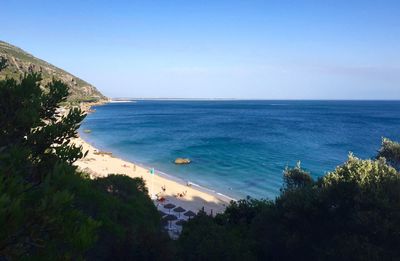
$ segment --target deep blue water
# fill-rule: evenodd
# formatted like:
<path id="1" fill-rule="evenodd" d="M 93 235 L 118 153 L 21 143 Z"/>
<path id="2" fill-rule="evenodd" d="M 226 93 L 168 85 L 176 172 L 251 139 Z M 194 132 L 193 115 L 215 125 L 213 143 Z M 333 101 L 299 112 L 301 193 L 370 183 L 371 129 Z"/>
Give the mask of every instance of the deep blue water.
<path id="1" fill-rule="evenodd" d="M 116 155 L 128 160 L 144 164 L 170 174 L 240 199 L 248 195 L 259 198 L 276 196 L 282 183 L 282 172 L 286 166 L 294 166 L 297 161 L 315 177 L 323 175 L 345 161 L 350 151 L 360 158 L 374 157 L 379 148 L 382 136 L 400 141 L 400 101 L 138 101 L 134 103 L 113 103 L 95 107 L 96 112 L 87 116 L 80 130 L 89 129 L 93 132 L 89 134 L 81 133 L 82 137 L 102 150 L 112 151 Z M 172 163 L 176 157 L 188 157 L 194 161 L 190 165 L 178 166 Z"/>

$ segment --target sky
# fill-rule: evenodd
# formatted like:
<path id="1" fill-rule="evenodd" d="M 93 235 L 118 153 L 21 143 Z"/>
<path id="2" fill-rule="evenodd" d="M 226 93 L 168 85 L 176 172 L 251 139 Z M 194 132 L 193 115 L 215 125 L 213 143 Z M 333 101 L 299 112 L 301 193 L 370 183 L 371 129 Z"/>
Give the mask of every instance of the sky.
<path id="1" fill-rule="evenodd" d="M 211 0 L 179 1 L 170 0 L 158 1 L 92 1 L 78 0 L 38 1 L 0 0 L 0 39 L 15 45 L 93 84 L 107 97 L 178 98 L 290 99 L 400 99 L 400 1 L 344 1 L 340 0 L 302 1 Z"/>

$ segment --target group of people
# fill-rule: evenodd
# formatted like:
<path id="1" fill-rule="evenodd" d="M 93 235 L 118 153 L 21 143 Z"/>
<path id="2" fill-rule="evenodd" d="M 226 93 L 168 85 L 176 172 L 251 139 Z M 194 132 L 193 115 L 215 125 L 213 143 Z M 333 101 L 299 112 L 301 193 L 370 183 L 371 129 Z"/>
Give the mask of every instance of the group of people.
<path id="1" fill-rule="evenodd" d="M 165 201 L 165 197 L 163 195 L 166 191 L 166 186 L 164 185 L 161 187 L 162 191 L 156 194 L 157 200 L 158 201 L 162 202 Z M 187 192 L 188 191 L 185 191 L 181 193 L 177 193 L 176 196 L 177 198 L 181 198 L 186 196 Z"/>
<path id="2" fill-rule="evenodd" d="M 160 193 L 157 193 L 156 196 L 156 200 L 159 202 L 164 202 L 166 200 L 164 196 L 160 195 Z"/>
<path id="3" fill-rule="evenodd" d="M 136 172 L 136 166 L 137 165 L 133 164 L 133 171 Z M 120 165 L 123 167 L 128 168 L 130 167 L 126 164 Z"/>
<path id="4" fill-rule="evenodd" d="M 165 201 L 165 196 L 164 198 L 163 193 L 167 192 L 166 191 L 166 187 L 164 184 L 162 187 L 161 185 L 162 192 L 160 192 L 156 194 L 157 200 L 157 201 L 161 202 Z"/>
<path id="5" fill-rule="evenodd" d="M 188 191 L 185 191 L 181 193 L 177 193 L 176 198 L 177 196 L 177 198 L 186 196 L 187 192 Z"/>
<path id="6" fill-rule="evenodd" d="M 157 200 L 157 201 L 162 202 L 164 202 L 166 200 L 164 196 L 164 194 L 166 191 L 166 186 L 164 185 L 160 187 L 162 191 L 156 194 Z M 187 192 L 188 191 L 185 191 L 181 193 L 177 193 L 176 196 L 178 198 L 182 198 L 186 196 Z M 133 171 L 136 171 L 136 165 L 132 163 Z M 121 167 L 129 168 L 129 165 L 125 164 L 124 164 L 120 166 L 123 166 Z M 191 186 L 191 183 L 189 182 L 187 182 L 187 186 Z"/>

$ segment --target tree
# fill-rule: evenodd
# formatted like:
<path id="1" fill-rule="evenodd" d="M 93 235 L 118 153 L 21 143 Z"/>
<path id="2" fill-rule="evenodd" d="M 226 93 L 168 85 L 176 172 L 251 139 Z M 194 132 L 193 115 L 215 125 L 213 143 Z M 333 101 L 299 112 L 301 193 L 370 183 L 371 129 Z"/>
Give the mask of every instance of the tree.
<path id="1" fill-rule="evenodd" d="M 7 79 L 0 82 L 0 122 L 1 126 L 0 139 L 0 146 L 6 151 L 10 151 L 14 148 L 20 147 L 29 150 L 28 155 L 31 163 L 35 165 L 36 169 L 31 175 L 30 179 L 36 179 L 39 183 L 42 178 L 37 174 L 46 169 L 57 161 L 60 160 L 70 164 L 83 156 L 81 148 L 70 143 L 71 138 L 77 137 L 77 130 L 81 121 L 86 117 L 79 108 L 71 108 L 67 114 L 63 115 L 57 110 L 58 104 L 65 101 L 68 94 L 68 86 L 59 81 L 55 80 L 46 86 L 46 92 L 43 92 L 40 87 L 41 75 L 33 73 L 24 76 L 20 82 L 13 79 Z"/>
<path id="2" fill-rule="evenodd" d="M 98 232 L 99 238 L 96 244 L 88 253 L 87 258 L 95 260 L 166 260 L 173 259 L 174 255 L 173 249 L 167 234 L 162 232 L 159 214 L 148 194 L 149 193 L 142 178 L 133 179 L 124 175 L 116 175 L 112 174 L 106 177 L 96 179 L 90 182 L 90 191 L 79 196 L 79 203 L 86 212 L 103 223 Z"/>
<path id="3" fill-rule="evenodd" d="M 224 217 L 218 215 L 218 219 L 208 215 L 203 211 L 200 211 L 196 217 L 192 219 L 189 223 L 185 225 L 182 233 L 178 241 L 179 257 L 183 260 L 255 260 L 255 256 L 251 253 L 246 236 L 241 236 L 241 233 L 234 227 L 229 227 L 226 222 L 219 223 Z"/>
<path id="4" fill-rule="evenodd" d="M 387 138 L 382 138 L 382 144 L 380 149 L 378 152 L 377 158 L 381 157 L 386 159 L 387 163 L 393 167 L 398 171 L 400 171 L 400 144 L 391 140 Z"/>
<path id="5" fill-rule="evenodd" d="M 311 186 L 313 183 L 312 176 L 311 178 L 310 173 L 307 172 L 302 169 L 299 161 L 295 167 L 293 168 L 286 167 L 283 174 L 283 179 L 284 181 L 283 186 L 283 190 L 291 190 L 303 188 L 307 186 Z"/>
<path id="6" fill-rule="evenodd" d="M 32 73 L 22 76 L 20 82 L 9 78 L 0 82 L 0 259 L 18 259 L 73 260 L 77 259 L 102 260 L 124 260 L 128 259 L 151 260 L 168 260 L 173 254 L 169 239 L 161 232 L 160 217 L 148 194 L 144 181 L 140 179 L 132 179 L 126 176 L 116 175 L 91 180 L 88 175 L 78 170 L 72 163 L 85 155 L 80 147 L 71 143 L 71 139 L 77 136 L 77 129 L 85 116 L 79 108 L 67 108 L 64 113 L 59 107 L 59 103 L 64 103 L 68 94 L 68 87 L 56 79 L 42 89 L 40 75 Z"/>
<path id="7" fill-rule="evenodd" d="M 0 256 L 18 259 L 23 256 L 32 258 L 37 257 L 79 258 L 95 239 L 95 231 L 99 223 L 75 208 L 73 204 L 74 194 L 63 186 L 57 186 L 58 180 L 69 175 L 77 175 L 72 163 L 83 156 L 81 148 L 70 143 L 71 138 L 77 137 L 76 131 L 84 115 L 79 108 L 72 108 L 67 115 L 61 115 L 57 111 L 58 103 L 65 101 L 68 91 L 68 87 L 60 81 L 54 80 L 46 86 L 46 91 L 42 91 L 40 85 L 41 75 L 31 73 L 23 76 L 20 81 L 9 79 L 0 81 L 0 232 Z M 2 58 L 0 67 L 4 68 L 6 62 Z"/>
<path id="8" fill-rule="evenodd" d="M 385 159 L 371 160 L 361 160 L 351 154 L 346 162 L 316 181 L 312 181 L 308 173 L 301 169 L 299 165 L 294 168 L 287 168 L 284 173 L 284 186 L 279 196 L 272 201 L 249 199 L 231 203 L 224 213 L 215 217 L 200 217 L 189 222 L 184 228 L 182 236 L 179 240 L 181 246 L 196 254 L 190 257 L 190 253 L 183 252 L 185 258 L 200 256 L 204 259 L 212 259 L 218 254 L 220 260 L 229 260 L 242 257 L 241 253 L 251 253 L 246 257 L 261 260 L 395 260 L 400 254 L 398 247 L 400 243 L 400 177 L 395 169 L 386 164 Z M 239 254 L 230 248 L 232 246 L 241 245 Z M 214 248 L 218 246 L 218 253 Z"/>

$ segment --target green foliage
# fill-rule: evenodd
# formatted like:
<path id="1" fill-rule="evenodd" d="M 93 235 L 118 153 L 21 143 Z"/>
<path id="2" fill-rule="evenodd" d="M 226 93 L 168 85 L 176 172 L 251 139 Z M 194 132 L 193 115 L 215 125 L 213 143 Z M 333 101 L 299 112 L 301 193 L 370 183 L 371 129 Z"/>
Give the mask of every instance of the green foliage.
<path id="1" fill-rule="evenodd" d="M 55 181 L 63 176 L 73 175 L 74 171 L 71 167 L 59 165 L 55 166 L 54 170 L 50 172 L 40 186 L 33 188 L 29 185 L 25 185 L 17 179 L 10 178 L 2 180 L 0 188 L 1 193 L 0 208 L 0 225 L 2 232 L 0 237 L 1 255 L 12 258 L 19 259 L 23 258 L 30 259 L 40 258 L 43 259 L 52 259 L 56 257 L 64 259 L 75 258 L 81 257 L 83 252 L 94 243 L 96 238 L 95 232 L 99 225 L 99 223 L 75 208 L 73 203 L 74 199 L 74 194 L 63 186 L 55 186 Z"/>
<path id="2" fill-rule="evenodd" d="M 71 165 L 74 161 L 82 156 L 81 148 L 70 144 L 70 139 L 77 136 L 76 130 L 84 116 L 79 109 L 73 109 L 67 116 L 61 116 L 56 113 L 58 103 L 64 101 L 69 92 L 67 86 L 56 80 L 49 84 L 47 93 L 43 93 L 39 85 L 42 76 L 33 73 L 22 77 L 20 81 L 9 79 L 0 81 L 0 228 L 0 256 L 12 258 L 33 258 L 40 257 L 44 258 L 59 257 L 64 259 L 81 257 L 84 250 L 88 248 L 95 240 L 95 231 L 99 223 L 73 207 L 74 194 L 63 186 L 55 186 L 56 181 L 64 176 L 75 175 L 75 168 Z"/>
<path id="3" fill-rule="evenodd" d="M 7 150 L 13 147 L 22 147 L 29 149 L 31 161 L 39 165 L 43 163 L 43 168 L 48 167 L 44 164 L 49 162 L 53 164 L 55 160 L 62 159 L 71 164 L 78 159 L 82 157 L 81 148 L 69 143 L 71 139 L 77 136 L 76 130 L 85 116 L 79 108 L 72 108 L 67 115 L 61 115 L 57 112 L 58 104 L 65 101 L 68 91 L 68 87 L 59 81 L 54 81 L 48 85 L 48 93 L 42 92 L 39 84 L 42 76 L 35 73 L 24 76 L 20 82 L 13 79 L 8 79 L 0 82 L 0 124 L 1 128 L 0 137 L 0 146 Z"/>
<path id="4" fill-rule="evenodd" d="M 137 178 L 133 179 L 122 175 L 109 175 L 109 176 L 93 180 L 77 175 L 67 175 L 57 180 L 57 186 L 61 186 L 74 193 L 73 204 L 75 209 L 82 212 L 100 224 L 97 228 L 95 236 L 97 240 L 90 247 L 85 249 L 84 253 L 84 257 L 89 260 L 169 260 L 169 258 L 174 256 L 169 240 L 166 235 L 161 232 L 160 219 L 159 215 L 154 205 L 151 200 L 147 195 L 147 189 L 142 179 Z"/>
<path id="5" fill-rule="evenodd" d="M 280 196 L 273 201 L 269 201 L 249 199 L 231 203 L 224 213 L 214 218 L 210 217 L 195 219 L 184 226 L 183 234 L 180 240 L 182 248 L 191 248 L 188 252 L 183 251 L 183 259 L 196 258 L 189 253 L 194 252 L 203 259 L 214 259 L 216 250 L 209 244 L 210 240 L 213 245 L 218 247 L 219 260 L 233 260 L 243 258 L 243 254 L 249 253 L 247 259 L 268 260 L 394 260 L 400 255 L 398 247 L 400 243 L 400 178 L 396 170 L 386 164 L 385 159 L 373 160 L 362 160 L 350 155 L 347 162 L 317 181 L 312 181 L 308 174 L 298 166 L 285 171 L 285 183 Z M 231 246 L 241 245 L 240 251 L 231 250 Z"/>
<path id="6" fill-rule="evenodd" d="M 96 179 L 91 183 L 96 190 L 95 194 L 89 195 L 82 203 L 87 212 L 101 220 L 103 224 L 98 234 L 106 236 L 101 237 L 94 248 L 90 251 L 89 256 L 96 260 L 101 259 L 106 260 L 110 259 L 117 260 L 167 260 L 173 256 L 167 235 L 161 232 L 160 217 L 152 201 L 148 196 L 144 181 L 138 177 L 134 179 L 121 175 L 109 175 L 108 177 Z"/>
<path id="7" fill-rule="evenodd" d="M 77 130 L 85 115 L 77 108 L 70 108 L 68 114 L 62 115 L 57 112 L 59 104 L 65 102 L 68 92 L 68 87 L 60 81 L 54 80 L 43 91 L 39 85 L 42 77 L 38 74 L 32 73 L 23 76 L 19 81 L 8 79 L 0 81 L 0 259 L 80 260 L 78 259 L 113 260 L 137 259 L 142 260 L 166 260 L 172 256 L 168 238 L 161 232 L 160 217 L 154 205 L 148 196 L 148 192 L 142 179 L 132 179 L 125 176 L 113 175 L 91 181 L 86 174 L 77 172 L 72 163 L 84 156 L 81 148 L 70 143 L 71 139 L 77 136 Z"/>
<path id="8" fill-rule="evenodd" d="M 245 226 L 250 225 L 255 216 L 266 208 L 268 208 L 272 203 L 272 201 L 264 200 L 258 200 L 247 197 L 249 198 L 237 201 L 232 201 L 230 205 L 228 206 L 223 214 L 218 216 L 217 219 L 222 220 L 226 220 L 227 224 L 234 225 L 243 225 Z M 221 220 L 219 223 L 223 223 Z"/>
<path id="9" fill-rule="evenodd" d="M 251 252 L 245 237 L 243 237 L 239 227 L 223 225 L 219 224 L 219 222 L 226 222 L 225 217 L 219 216 L 215 219 L 208 215 L 204 212 L 200 212 L 197 216 L 184 226 L 183 232 L 178 241 L 179 249 L 179 257 L 183 260 L 254 260 L 255 258 Z"/>
<path id="10" fill-rule="evenodd" d="M 393 167 L 398 171 L 400 171 L 400 144 L 396 142 L 390 140 L 386 138 L 383 138 L 381 147 L 378 153 L 377 158 L 381 157 L 386 159 L 387 163 Z"/>
<path id="11" fill-rule="evenodd" d="M 296 166 L 294 168 L 290 168 L 286 167 L 284 171 L 283 178 L 284 181 L 283 190 L 292 190 L 307 187 L 305 186 L 310 186 L 314 183 L 309 173 L 301 169 L 300 162 L 298 162 Z"/>

